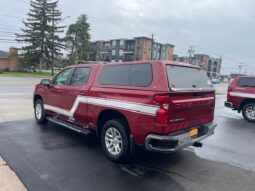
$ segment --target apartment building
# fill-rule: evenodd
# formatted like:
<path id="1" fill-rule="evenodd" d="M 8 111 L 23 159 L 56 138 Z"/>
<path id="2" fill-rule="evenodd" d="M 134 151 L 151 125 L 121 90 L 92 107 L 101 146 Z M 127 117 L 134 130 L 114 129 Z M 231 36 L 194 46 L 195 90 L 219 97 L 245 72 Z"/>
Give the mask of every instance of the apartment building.
<path id="1" fill-rule="evenodd" d="M 216 58 L 210 57 L 208 61 L 208 68 L 207 72 L 208 76 L 212 79 L 216 78 L 218 79 L 220 78 L 220 74 L 222 62 L 222 58 Z"/>
<path id="2" fill-rule="evenodd" d="M 152 43 L 152 39 L 145 37 L 136 37 L 133 39 L 115 39 L 108 41 L 99 41 L 91 43 L 93 47 L 94 51 L 89 55 L 89 59 L 93 61 L 105 61 L 114 62 L 133 61 L 152 60 L 150 59 L 157 60 L 173 60 L 174 45 L 168 44 L 162 44 L 155 42 Z"/>
<path id="3" fill-rule="evenodd" d="M 196 54 L 192 57 L 181 56 L 175 55 L 174 56 L 173 60 L 176 61 L 180 62 L 184 62 L 200 66 L 203 70 L 207 71 L 207 74 L 210 79 L 214 79 L 215 78 L 219 79 L 220 77 L 221 66 L 222 62 L 222 58 L 215 58 L 205 54 Z"/>
<path id="4" fill-rule="evenodd" d="M 190 61 L 189 57 L 185 56 L 174 55 L 173 58 L 173 60 L 179 62 L 190 63 Z"/>

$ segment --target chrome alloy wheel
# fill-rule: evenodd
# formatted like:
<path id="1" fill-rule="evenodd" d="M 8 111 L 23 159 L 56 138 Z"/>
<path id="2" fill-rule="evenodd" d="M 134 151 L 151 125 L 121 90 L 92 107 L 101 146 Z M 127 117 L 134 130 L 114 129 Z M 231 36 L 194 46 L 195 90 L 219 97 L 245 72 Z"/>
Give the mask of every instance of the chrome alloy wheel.
<path id="1" fill-rule="evenodd" d="M 42 115 L 42 108 L 41 104 L 38 103 L 35 108 L 35 113 L 36 117 L 38 120 L 41 119 Z"/>
<path id="2" fill-rule="evenodd" d="M 245 109 L 245 113 L 248 119 L 249 118 L 251 120 L 255 120 L 255 106 L 250 106 Z"/>
<path id="3" fill-rule="evenodd" d="M 107 149 L 110 154 L 115 155 L 119 155 L 121 153 L 123 145 L 122 137 L 120 133 L 116 128 L 112 127 L 108 128 L 105 134 L 105 144 Z"/>

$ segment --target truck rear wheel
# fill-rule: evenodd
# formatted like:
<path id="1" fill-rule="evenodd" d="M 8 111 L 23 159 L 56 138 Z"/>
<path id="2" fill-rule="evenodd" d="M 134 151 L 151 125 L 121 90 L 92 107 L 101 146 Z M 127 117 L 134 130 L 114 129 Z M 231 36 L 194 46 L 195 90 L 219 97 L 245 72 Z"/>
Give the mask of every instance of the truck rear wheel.
<path id="1" fill-rule="evenodd" d="M 113 119 L 108 121 L 104 124 L 104 125 L 101 132 L 101 143 L 102 149 L 107 158 L 114 162 L 116 162 L 120 163 L 125 161 L 129 155 L 129 138 L 127 130 L 126 132 L 126 127 L 125 123 L 121 120 L 117 119 Z"/>
<path id="2" fill-rule="evenodd" d="M 255 122 L 255 103 L 249 103 L 245 105 L 244 106 L 242 109 L 242 114 L 245 119 L 250 122 Z"/>
<path id="3" fill-rule="evenodd" d="M 37 123 L 42 124 L 46 122 L 46 116 L 42 100 L 41 99 L 37 99 L 35 102 L 34 108 L 34 112 L 35 118 L 37 122 Z"/>

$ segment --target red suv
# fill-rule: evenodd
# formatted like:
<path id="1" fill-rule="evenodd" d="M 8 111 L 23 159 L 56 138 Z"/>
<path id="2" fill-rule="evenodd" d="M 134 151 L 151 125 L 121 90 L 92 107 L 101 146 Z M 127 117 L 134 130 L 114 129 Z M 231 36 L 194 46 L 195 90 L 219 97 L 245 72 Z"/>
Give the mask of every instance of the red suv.
<path id="1" fill-rule="evenodd" d="M 227 100 L 225 103 L 225 106 L 234 109 L 232 110 L 236 110 L 240 113 L 241 111 L 243 116 L 247 121 L 251 122 L 255 122 L 255 77 L 249 76 L 244 76 L 242 77 L 236 77 L 228 87 Z"/>
<path id="2" fill-rule="evenodd" d="M 47 120 L 66 127 L 78 132 L 86 134 L 95 132 L 98 137 L 100 137 L 102 149 L 107 157 L 111 160 L 116 162 L 120 162 L 126 159 L 133 150 L 135 145 L 140 145 L 151 151 L 172 152 L 191 145 L 196 146 L 202 146 L 201 140 L 213 134 L 216 126 L 213 122 L 214 117 L 215 99 L 215 92 L 210 83 L 205 72 L 198 67 L 193 65 L 175 62 L 151 61 L 145 62 L 136 62 L 105 64 L 90 64 L 74 65 L 66 68 L 57 75 L 51 80 L 43 80 L 36 86 L 34 94 L 34 103 L 35 117 L 38 123 L 42 123 Z"/>

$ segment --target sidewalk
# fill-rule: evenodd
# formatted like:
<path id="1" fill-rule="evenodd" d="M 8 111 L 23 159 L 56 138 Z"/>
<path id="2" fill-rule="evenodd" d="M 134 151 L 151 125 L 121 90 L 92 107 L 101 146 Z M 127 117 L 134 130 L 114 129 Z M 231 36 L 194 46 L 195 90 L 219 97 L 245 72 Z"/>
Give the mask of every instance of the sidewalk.
<path id="1" fill-rule="evenodd" d="M 15 173 L 15 172 L 10 169 L 10 168 L 2 158 L 0 156 L 0 190 L 3 191 L 25 191 L 27 190 L 23 184 L 19 179 Z"/>
<path id="2" fill-rule="evenodd" d="M 0 128 L 2 123 L 13 121 L 18 121 L 33 118 L 33 108 L 32 97 L 34 85 L 40 81 L 40 79 L 26 78 L 2 77 L 0 75 L 0 106 L 1 104 L 0 111 Z M 21 181 L 12 169 L 6 163 L 0 156 L 0 191 L 25 191 L 27 190 Z"/>
<path id="3" fill-rule="evenodd" d="M 0 106 L 1 104 L 0 111 L 0 123 L 2 123 L 12 121 L 17 121 L 22 120 L 29 119 L 33 118 L 33 106 L 32 99 L 12 99 L 0 98 Z M 32 97 L 32 94 L 31 96 Z"/>

